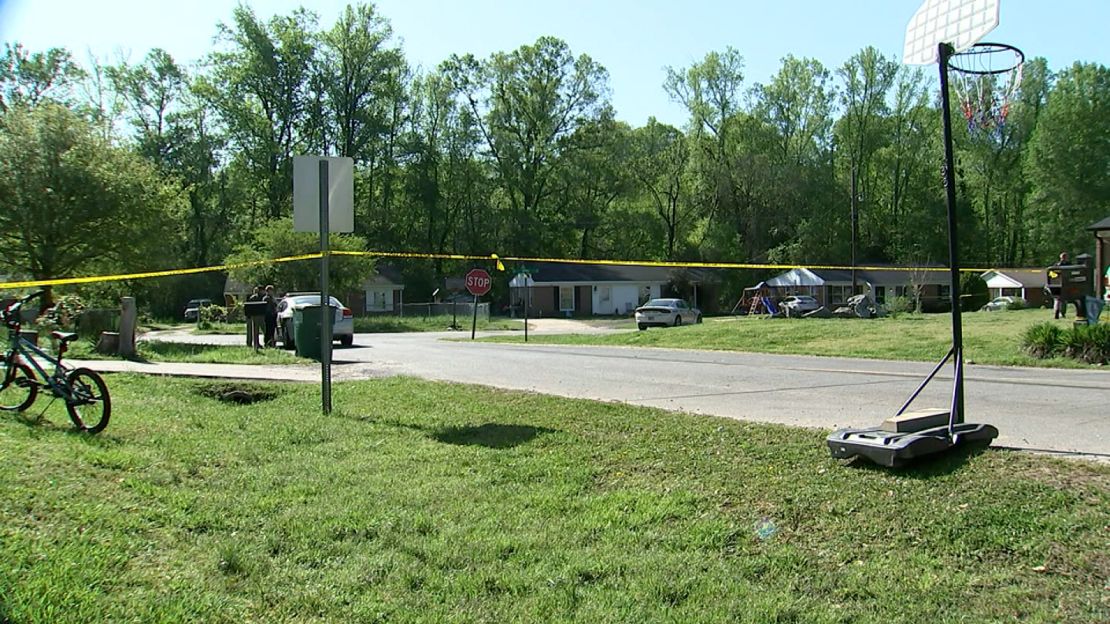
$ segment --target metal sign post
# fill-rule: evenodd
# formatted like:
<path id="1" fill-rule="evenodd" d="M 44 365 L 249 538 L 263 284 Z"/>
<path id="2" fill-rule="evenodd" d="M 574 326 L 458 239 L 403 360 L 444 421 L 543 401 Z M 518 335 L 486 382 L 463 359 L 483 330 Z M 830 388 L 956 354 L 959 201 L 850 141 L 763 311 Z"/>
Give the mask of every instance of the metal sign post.
<path id="1" fill-rule="evenodd" d="M 331 348 L 334 312 L 330 304 L 329 284 L 330 232 L 353 232 L 353 159 L 347 157 L 293 156 L 293 188 L 294 232 L 318 232 L 320 239 L 321 258 L 320 265 L 321 355 L 321 397 L 323 414 L 330 414 L 332 406 L 331 383 Z"/>
<path id="2" fill-rule="evenodd" d="M 319 163 L 320 222 L 321 270 L 320 282 L 321 286 L 321 371 L 322 379 L 321 384 L 322 412 L 326 415 L 331 414 L 331 347 L 333 314 L 330 304 L 328 279 L 330 250 L 329 239 L 329 211 L 328 162 L 322 159 Z"/>
<path id="3" fill-rule="evenodd" d="M 465 285 L 468 291 L 474 296 L 473 308 L 472 333 L 471 339 L 475 340 L 476 330 L 477 310 L 479 297 L 489 292 L 492 285 L 492 280 L 489 273 L 482 269 L 476 268 L 469 271 L 465 277 Z"/>
<path id="4" fill-rule="evenodd" d="M 470 339 L 474 340 L 476 335 L 476 328 L 477 312 L 479 300 L 479 295 L 474 295 L 473 305 L 472 334 Z"/>

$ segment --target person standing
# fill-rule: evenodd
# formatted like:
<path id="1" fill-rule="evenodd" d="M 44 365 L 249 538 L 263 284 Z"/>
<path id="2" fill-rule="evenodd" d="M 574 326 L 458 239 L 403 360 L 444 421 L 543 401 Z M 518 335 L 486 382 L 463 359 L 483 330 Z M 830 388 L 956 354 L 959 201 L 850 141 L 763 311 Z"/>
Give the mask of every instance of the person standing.
<path id="1" fill-rule="evenodd" d="M 1056 292 L 1054 295 L 1054 300 L 1053 304 L 1054 308 L 1054 319 L 1066 318 L 1066 302 L 1064 301 L 1062 292 Z M 1069 257 L 1066 251 L 1060 253 L 1058 261 L 1056 265 L 1058 267 L 1068 264 Z"/>
<path id="2" fill-rule="evenodd" d="M 259 334 L 262 329 L 259 325 L 259 321 L 257 317 L 246 315 L 247 341 L 247 345 L 255 349 L 259 348 Z M 247 299 L 248 302 L 258 302 L 262 300 L 263 294 L 263 289 L 261 285 L 256 285 L 251 294 Z"/>
<path id="3" fill-rule="evenodd" d="M 266 310 L 264 318 L 264 325 L 265 329 L 264 338 L 264 343 L 266 347 L 276 347 L 276 342 L 275 338 L 277 319 L 277 301 L 275 295 L 274 287 L 272 284 L 266 286 L 262 299 L 266 304 Z"/>

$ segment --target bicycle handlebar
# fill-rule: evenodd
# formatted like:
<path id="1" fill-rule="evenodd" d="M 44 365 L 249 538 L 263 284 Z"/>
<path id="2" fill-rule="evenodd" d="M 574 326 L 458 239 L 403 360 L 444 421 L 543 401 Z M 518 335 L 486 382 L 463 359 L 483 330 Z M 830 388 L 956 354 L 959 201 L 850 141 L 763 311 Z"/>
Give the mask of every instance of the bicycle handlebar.
<path id="1" fill-rule="evenodd" d="M 22 305 L 32 300 L 45 294 L 45 290 L 39 290 L 23 297 L 0 310 L 0 320 L 10 327 L 19 322 L 18 313 Z"/>

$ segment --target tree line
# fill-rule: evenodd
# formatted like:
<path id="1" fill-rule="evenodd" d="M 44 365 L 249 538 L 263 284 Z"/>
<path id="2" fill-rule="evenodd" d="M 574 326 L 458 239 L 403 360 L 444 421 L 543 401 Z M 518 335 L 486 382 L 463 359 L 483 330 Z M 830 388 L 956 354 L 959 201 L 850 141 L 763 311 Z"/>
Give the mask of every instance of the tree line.
<path id="1" fill-rule="evenodd" d="M 455 54 L 430 70 L 410 65 L 386 17 L 371 4 L 349 5 L 329 27 L 304 8 L 265 19 L 243 4 L 217 30 L 215 50 L 194 66 L 184 66 L 162 49 L 151 50 L 140 62 L 75 61 L 69 50 L 29 51 L 17 43 L 6 43 L 0 67 L 0 272 L 41 278 L 222 264 L 225 260 L 280 256 L 312 248 L 311 235 L 291 235 L 293 154 L 347 155 L 356 162 L 356 232 L 337 241 L 338 248 L 574 258 L 849 264 L 854 231 L 858 263 L 942 264 L 947 258 L 941 125 L 935 69 L 907 67 L 867 46 L 835 68 L 814 59 L 787 56 L 767 83 L 748 83 L 740 49 L 714 51 L 687 67 L 668 67 L 661 88 L 689 113 L 682 128 L 651 119 L 638 128 L 616 118 L 606 68 L 551 36 L 484 58 Z M 1054 73 L 1040 57 L 1027 62 L 1004 124 L 989 132 L 969 128 L 954 110 L 962 261 L 981 266 L 1046 266 L 1062 249 L 1078 253 L 1092 246 L 1085 226 L 1110 214 L 1110 72 L 1099 64 L 1078 62 Z M 223 287 L 220 275 L 86 286 L 93 296 L 139 291 L 155 308 L 176 309 L 184 298 Z M 408 298 L 429 294 L 458 266 L 435 260 L 405 263 Z"/>

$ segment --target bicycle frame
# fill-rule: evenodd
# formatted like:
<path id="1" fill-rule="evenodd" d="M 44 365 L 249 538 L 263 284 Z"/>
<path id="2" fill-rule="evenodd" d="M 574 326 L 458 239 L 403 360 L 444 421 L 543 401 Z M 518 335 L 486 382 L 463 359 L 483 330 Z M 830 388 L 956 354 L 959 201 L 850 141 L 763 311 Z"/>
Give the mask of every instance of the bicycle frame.
<path id="1" fill-rule="evenodd" d="M 10 343 L 10 347 L 6 357 L 18 361 L 23 361 L 33 368 L 40 378 L 45 381 L 44 386 L 49 386 L 55 396 L 64 397 L 68 395 L 68 390 L 66 386 L 66 374 L 69 370 L 61 363 L 61 355 L 56 359 L 34 344 L 13 331 L 14 336 Z M 54 371 L 51 375 L 38 361 L 39 357 L 54 365 Z"/>

